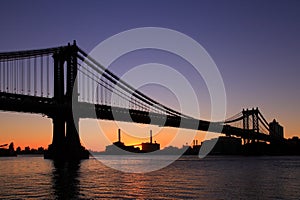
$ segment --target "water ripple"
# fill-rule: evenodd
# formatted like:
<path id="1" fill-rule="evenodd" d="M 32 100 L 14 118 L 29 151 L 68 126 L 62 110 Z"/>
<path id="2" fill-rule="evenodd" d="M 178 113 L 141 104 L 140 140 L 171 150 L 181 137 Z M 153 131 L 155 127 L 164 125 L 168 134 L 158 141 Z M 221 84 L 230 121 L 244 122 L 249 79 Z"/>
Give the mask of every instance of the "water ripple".
<path id="1" fill-rule="evenodd" d="M 151 173 L 141 174 L 130 174 L 111 169 L 102 164 L 94 158 L 76 163 L 54 163 L 49 160 L 45 160 L 41 157 L 30 157 L 0 158 L 0 199 L 113 199 L 205 199 L 299 199 L 300 195 L 300 157 L 208 157 L 202 160 L 192 156 L 184 156 L 166 168 Z M 127 167 L 134 165 L 136 161 L 140 165 L 141 160 L 132 159 L 134 160 L 127 160 Z"/>

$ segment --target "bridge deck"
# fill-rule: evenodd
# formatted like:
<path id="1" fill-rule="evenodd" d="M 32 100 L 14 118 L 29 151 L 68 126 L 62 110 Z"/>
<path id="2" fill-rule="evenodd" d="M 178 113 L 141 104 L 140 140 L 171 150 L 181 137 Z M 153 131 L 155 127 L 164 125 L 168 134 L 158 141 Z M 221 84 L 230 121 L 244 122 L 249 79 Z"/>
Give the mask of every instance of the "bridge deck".
<path id="1" fill-rule="evenodd" d="M 246 131 L 240 128 L 233 127 L 228 125 L 222 126 L 222 123 L 210 123 L 209 121 L 190 119 L 167 115 L 154 113 L 143 111 L 104 105 L 97 105 L 83 102 L 79 102 L 75 108 L 76 114 L 80 118 L 86 118 L 106 120 L 113 120 L 118 121 L 151 124 L 159 126 L 182 128 L 189 129 L 214 132 L 245 138 L 262 140 L 265 141 L 270 141 L 270 136 L 262 133 L 256 133 L 250 130 Z M 0 92 L 0 110 L 6 111 L 17 112 L 41 114 L 51 117 L 58 110 L 63 112 L 60 113 L 70 113 L 66 110 L 72 109 L 71 104 L 63 105 L 56 104 L 56 101 L 52 98 L 40 97 L 17 94 L 6 93 Z"/>

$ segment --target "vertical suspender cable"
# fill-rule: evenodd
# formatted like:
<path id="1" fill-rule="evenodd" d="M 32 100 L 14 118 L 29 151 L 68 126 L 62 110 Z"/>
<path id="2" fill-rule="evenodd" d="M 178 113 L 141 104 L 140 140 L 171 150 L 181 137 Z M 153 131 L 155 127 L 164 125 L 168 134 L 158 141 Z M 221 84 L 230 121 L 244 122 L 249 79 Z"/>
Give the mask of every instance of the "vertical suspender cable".
<path id="1" fill-rule="evenodd" d="M 5 60 L 2 64 L 2 69 L 3 67 L 2 71 L 3 71 L 2 77 L 3 75 L 2 83 L 0 84 L 4 84 L 2 86 L 3 90 L 1 91 L 5 92 L 5 72 L 6 74 L 5 67 L 6 63 Z"/>
<path id="2" fill-rule="evenodd" d="M 80 76 L 80 71 L 79 70 L 80 66 L 78 63 L 77 74 L 77 84 L 78 88 L 77 86 L 78 92 L 78 101 L 82 100 L 81 99 L 81 95 L 80 82 L 81 77 Z"/>
<path id="3" fill-rule="evenodd" d="M 78 90 L 79 95 L 78 98 L 80 101 L 81 99 L 81 84 L 80 86 L 81 80 L 81 75 L 79 70 L 78 70 L 77 75 Z M 79 68 L 81 66 L 77 67 Z"/>
<path id="4" fill-rule="evenodd" d="M 10 92 L 11 80 L 11 76 L 10 78 L 11 74 L 11 65 L 10 61 L 8 61 L 7 70 L 8 68 L 7 72 L 8 76 L 7 74 L 7 89 L 8 87 L 7 92 Z"/>
<path id="5" fill-rule="evenodd" d="M 9 65 L 9 85 L 8 83 L 9 89 L 10 94 L 13 90 L 13 86 L 12 71 L 13 71 L 12 68 L 13 70 L 12 63 L 10 60 Z"/>
<path id="6" fill-rule="evenodd" d="M 4 61 L 2 65 L 3 69 L 3 80 L 2 78 L 3 82 L 2 81 L 3 85 L 3 92 L 5 92 L 5 86 L 6 76 L 6 72 L 5 68 L 6 64 L 6 61 Z"/>
<path id="7" fill-rule="evenodd" d="M 9 92 L 9 84 L 10 78 L 9 77 L 10 73 L 9 70 L 10 70 L 9 66 L 10 64 L 8 59 L 6 67 L 7 68 L 6 72 L 7 70 L 7 76 L 5 77 L 7 77 L 6 81 L 7 83 L 6 84 L 7 92 Z"/>
<path id="8" fill-rule="evenodd" d="M 8 75 L 9 75 L 8 71 L 9 67 L 8 69 L 8 63 L 9 63 L 7 59 L 5 66 L 5 79 L 6 77 L 5 86 L 6 92 L 8 92 L 8 79 L 9 81 Z"/>
<path id="9" fill-rule="evenodd" d="M 16 63 L 15 70 L 16 68 L 15 79 L 16 79 L 15 82 L 15 92 L 18 93 L 18 87 L 19 89 L 18 85 L 19 81 L 18 82 L 19 78 L 19 72 L 18 74 L 19 66 L 19 60 L 16 60 L 15 65 Z"/>
<path id="10" fill-rule="evenodd" d="M 6 68 L 6 90 L 8 93 L 9 89 L 9 62 L 7 59 Z"/>
<path id="11" fill-rule="evenodd" d="M 107 92 L 108 92 L 105 88 L 104 90 L 104 94 L 105 93 L 104 95 L 105 101 L 106 106 L 108 102 L 107 100 L 108 98 L 107 97 Z M 108 82 L 105 82 L 105 86 L 107 83 Z M 106 87 L 107 87 L 107 86 L 106 85 Z"/>
<path id="12" fill-rule="evenodd" d="M 82 80 L 83 84 L 83 88 L 82 88 L 84 92 L 84 99 L 83 97 L 84 101 L 88 102 L 87 101 L 87 92 L 86 88 L 87 84 L 87 78 L 83 73 L 82 77 L 83 75 L 83 82 Z"/>
<path id="13" fill-rule="evenodd" d="M 15 74 L 16 68 L 15 70 L 16 65 L 15 64 L 15 59 L 12 63 L 12 84 L 13 88 L 12 86 L 12 92 L 15 93 L 16 89 L 16 87 L 15 82 L 16 82 L 15 78 Z"/>
<path id="14" fill-rule="evenodd" d="M 96 96 L 97 94 L 96 98 L 97 97 L 96 102 L 98 105 L 99 103 L 99 84 L 97 84 L 96 89 L 96 93 L 97 91 Z"/>
<path id="15" fill-rule="evenodd" d="M 21 94 L 24 94 L 24 60 L 21 60 L 21 85 L 22 83 L 21 90 Z"/>
<path id="16" fill-rule="evenodd" d="M 10 62 L 8 60 L 7 67 L 7 92 L 11 91 L 10 90 L 10 80 L 11 82 L 10 73 L 10 68 L 11 70 L 10 66 Z"/>
<path id="17" fill-rule="evenodd" d="M 87 101 L 90 102 L 90 80 L 88 76 L 87 79 L 87 99 L 88 97 Z"/>
<path id="18" fill-rule="evenodd" d="M 8 86 L 8 92 L 11 92 L 11 80 L 12 82 L 11 77 L 11 71 L 12 67 L 11 66 L 11 62 L 9 62 L 8 71 L 8 77 L 9 75 L 8 79 L 9 77 Z"/>
<path id="19" fill-rule="evenodd" d="M 103 85 L 102 90 L 103 94 L 102 95 L 102 102 L 105 106 L 106 104 L 106 82 L 103 82 L 103 83 L 102 87 Z"/>
<path id="20" fill-rule="evenodd" d="M 1 61 L 0 64 L 0 68 L 1 72 L 0 83 L 1 84 L 0 87 L 1 92 L 3 91 L 2 88 L 3 90 L 3 85 L 2 81 L 5 80 L 1 77 L 3 77 L 3 66 Z"/>
<path id="21" fill-rule="evenodd" d="M 90 102 L 90 78 L 87 76 L 86 75 L 87 81 L 87 88 L 86 86 L 87 92 L 87 101 Z"/>
<path id="22" fill-rule="evenodd" d="M 1 72 L 0 77 L 0 85 L 1 83 L 0 87 L 1 93 L 3 91 L 2 88 L 3 86 L 2 81 L 5 80 L 1 77 L 3 77 L 3 66 L 1 60 L 0 63 L 0 71 L 1 69 L 0 74 Z"/>
<path id="23" fill-rule="evenodd" d="M 84 92 L 83 94 L 84 90 L 83 87 L 84 89 L 83 84 L 83 75 L 81 71 L 77 72 L 79 73 L 79 77 L 80 77 L 79 83 L 80 93 L 81 101 L 84 101 L 83 96 L 84 98 Z"/>
<path id="24" fill-rule="evenodd" d="M 80 95 L 81 97 L 81 101 L 84 101 L 84 79 L 82 71 L 82 67 L 81 65 L 81 71 L 80 69 L 79 73 L 81 77 L 80 80 L 79 85 L 81 89 Z"/>
<path id="25" fill-rule="evenodd" d="M 1 64 L 1 78 L 0 76 L 1 80 L 0 79 L 1 83 L 1 91 L 4 92 L 3 87 L 4 83 L 3 85 L 4 77 L 3 79 L 4 69 L 3 71 L 4 67 L 4 63 L 2 62 L 0 62 Z"/>
<path id="26" fill-rule="evenodd" d="M 22 69 L 23 63 L 22 65 L 23 60 L 22 59 L 18 59 L 18 66 L 17 64 L 18 68 L 17 66 L 18 71 L 17 74 L 18 72 L 17 88 L 18 86 L 17 90 L 19 94 L 22 94 L 22 86 L 23 88 L 22 82 L 23 78 L 22 80 L 22 71 L 23 73 Z"/>
<path id="27" fill-rule="evenodd" d="M 40 65 L 41 79 L 41 97 L 43 97 L 43 88 L 44 90 L 43 85 L 43 56 L 40 57 L 41 61 L 40 59 L 41 63 Z"/>
<path id="28" fill-rule="evenodd" d="M 83 68 L 80 69 L 82 69 L 80 73 L 81 73 L 81 83 L 80 83 L 82 91 L 81 96 L 82 101 L 84 102 L 85 90 L 84 91 L 85 85 L 84 78 L 83 71 L 82 73 Z"/>
<path id="29" fill-rule="evenodd" d="M 1 78 L 0 82 L 1 80 L 1 85 L 0 89 L 1 87 L 1 92 L 4 92 L 3 86 L 4 84 L 3 85 L 4 77 L 3 79 L 4 69 L 3 71 L 4 67 L 4 63 L 2 62 L 0 62 L 1 66 L 1 75 L 0 80 Z"/>
<path id="30" fill-rule="evenodd" d="M 81 71 L 81 73 L 82 79 L 81 77 L 82 85 L 82 101 L 85 101 L 85 97 L 84 99 L 85 95 L 85 82 L 84 75 Z M 83 71 L 83 68 L 82 69 Z"/>
<path id="31" fill-rule="evenodd" d="M 101 105 L 104 101 L 103 100 L 103 87 L 104 86 L 100 85 L 100 103 Z M 100 80 L 101 82 L 101 77 Z"/>
<path id="32" fill-rule="evenodd" d="M 81 86 L 80 88 L 81 84 L 80 86 L 81 80 L 81 75 L 79 70 L 80 66 L 79 64 L 78 68 L 77 77 L 78 89 L 78 93 L 79 97 L 78 95 L 78 100 L 81 100 Z"/>
<path id="33" fill-rule="evenodd" d="M 4 90 L 7 91 L 7 87 L 5 86 L 7 86 L 6 82 L 8 78 L 7 73 L 7 69 L 8 61 L 6 61 L 4 67 Z"/>
<path id="34" fill-rule="evenodd" d="M 49 83 L 50 85 L 49 80 L 50 73 L 49 70 L 49 54 L 47 57 L 47 71 L 46 75 L 47 81 L 47 97 L 49 97 L 49 92 L 50 94 L 49 87 Z"/>
<path id="35" fill-rule="evenodd" d="M 28 95 L 30 95 L 31 89 L 31 65 L 30 58 L 28 58 L 27 67 L 27 85 Z"/>
<path id="36" fill-rule="evenodd" d="M 82 71 L 80 72 L 81 76 L 81 83 L 80 81 L 81 89 L 81 99 L 84 103 L 85 92 L 85 88 L 84 75 Z M 83 69 L 82 67 L 81 69 Z"/>
<path id="37" fill-rule="evenodd" d="M 92 81 L 91 91 L 92 99 L 92 103 L 95 103 L 94 100 L 95 93 L 93 92 L 95 91 L 94 86 L 95 80 L 94 82 L 95 78 L 94 80 L 94 74 L 92 74 L 91 83 Z"/>
<path id="38" fill-rule="evenodd" d="M 11 65 L 10 67 L 11 64 L 8 60 L 7 65 L 7 92 L 10 92 L 11 78 L 10 79 L 11 69 Z"/>
<path id="39" fill-rule="evenodd" d="M 6 67 L 6 61 L 4 61 L 3 64 L 3 92 L 5 92 L 5 88 L 6 78 L 6 70 L 5 65 Z"/>
<path id="40" fill-rule="evenodd" d="M 7 72 L 6 79 L 6 92 L 9 92 L 9 80 L 10 82 L 9 73 L 9 61 L 8 59 L 6 66 L 6 74 Z"/>
<path id="41" fill-rule="evenodd" d="M 10 89 L 12 89 L 12 93 L 16 93 L 16 88 L 15 81 L 16 83 L 15 76 L 16 66 L 16 62 L 17 61 L 13 60 L 11 62 L 11 67 L 12 71 L 11 75 L 11 79 L 12 83 L 11 81 L 12 88 Z"/>
<path id="42" fill-rule="evenodd" d="M 34 96 L 36 96 L 37 92 L 37 62 L 36 64 L 37 60 L 35 59 L 37 59 L 35 55 L 34 60 Z"/>
<path id="43" fill-rule="evenodd" d="M 17 59 L 17 65 L 16 69 L 17 69 L 16 73 L 17 79 L 17 88 L 16 88 L 18 95 L 20 92 L 20 82 L 21 84 L 20 77 L 20 73 L 21 75 L 20 68 L 20 59 Z"/>
<path id="44" fill-rule="evenodd" d="M 17 65 L 15 67 L 16 71 L 15 75 L 16 81 L 15 79 L 16 84 L 15 88 L 16 86 L 16 93 L 18 93 L 18 84 L 19 80 L 18 82 L 19 76 L 18 78 L 19 73 L 18 72 L 19 68 L 18 64 L 18 60 L 17 59 L 15 64 Z"/>
<path id="45" fill-rule="evenodd" d="M 16 93 L 16 76 L 15 78 L 16 72 L 16 63 L 15 59 L 12 63 L 12 79 L 13 83 L 12 81 L 13 85 L 12 83 L 13 88 L 13 92 Z"/>

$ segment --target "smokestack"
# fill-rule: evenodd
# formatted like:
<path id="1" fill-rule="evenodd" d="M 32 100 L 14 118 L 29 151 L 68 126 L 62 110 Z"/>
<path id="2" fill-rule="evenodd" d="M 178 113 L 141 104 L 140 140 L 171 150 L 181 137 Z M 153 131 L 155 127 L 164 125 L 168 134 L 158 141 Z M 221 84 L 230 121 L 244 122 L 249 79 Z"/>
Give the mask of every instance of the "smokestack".
<path id="1" fill-rule="evenodd" d="M 122 130 L 118 129 L 118 142 L 121 142 L 121 131 Z"/>
<path id="2" fill-rule="evenodd" d="M 150 130 L 150 142 L 152 145 L 152 130 Z"/>

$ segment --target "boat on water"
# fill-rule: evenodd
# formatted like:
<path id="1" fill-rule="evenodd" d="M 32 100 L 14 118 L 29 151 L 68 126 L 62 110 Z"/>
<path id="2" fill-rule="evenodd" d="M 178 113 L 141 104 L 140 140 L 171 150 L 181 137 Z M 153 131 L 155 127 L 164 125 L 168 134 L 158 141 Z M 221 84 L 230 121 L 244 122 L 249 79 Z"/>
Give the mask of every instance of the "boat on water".
<path id="1" fill-rule="evenodd" d="M 147 153 L 157 151 L 161 150 L 160 149 L 160 144 L 156 143 L 156 140 L 153 144 L 152 139 L 152 130 L 150 130 L 150 142 L 144 142 L 140 144 L 132 145 L 128 146 L 121 142 L 121 131 L 122 130 L 118 129 L 118 141 L 113 143 L 114 144 L 106 146 L 106 149 L 104 153 L 102 154 L 117 155 L 126 155 L 132 153 Z M 141 149 L 138 147 L 135 146 L 140 146 L 143 148 Z"/>

